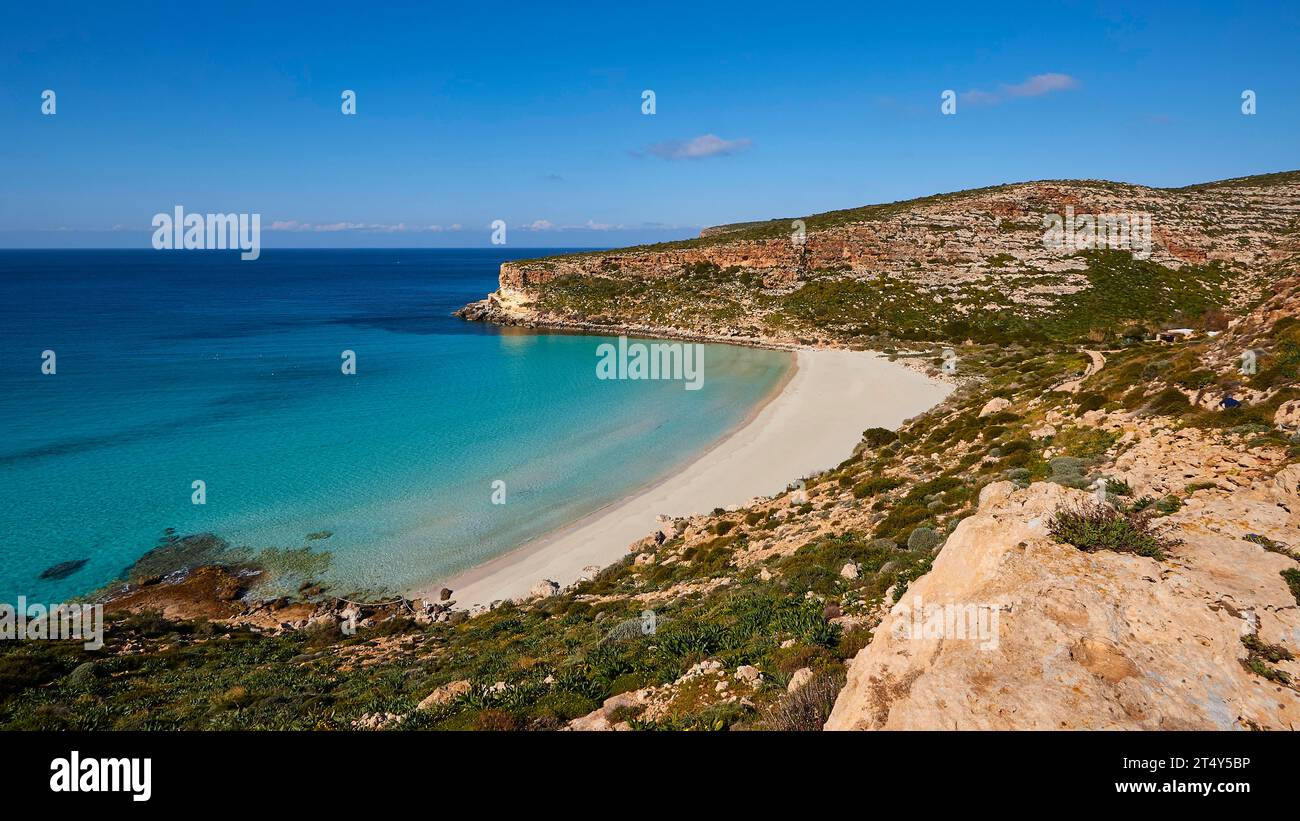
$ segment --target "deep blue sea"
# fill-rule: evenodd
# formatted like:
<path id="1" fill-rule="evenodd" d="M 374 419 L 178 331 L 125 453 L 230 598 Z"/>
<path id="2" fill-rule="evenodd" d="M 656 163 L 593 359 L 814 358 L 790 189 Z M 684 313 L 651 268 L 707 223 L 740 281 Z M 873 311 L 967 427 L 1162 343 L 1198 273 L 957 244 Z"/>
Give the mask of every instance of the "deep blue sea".
<path id="1" fill-rule="evenodd" d="M 608 337 L 527 333 L 459 320 L 449 313 L 495 289 L 499 263 L 543 252 L 492 250 L 265 250 L 258 261 L 241 261 L 236 251 L 0 251 L 0 600 L 62 601 L 112 582 L 170 527 L 180 534 L 212 533 L 249 549 L 310 547 L 330 555 L 325 579 L 337 591 L 398 591 L 459 572 L 580 517 L 683 464 L 735 426 L 781 380 L 792 360 L 784 352 L 706 345 L 704 389 L 689 392 L 675 381 L 607 381 L 596 379 L 596 347 Z M 87 564 L 64 579 L 39 579 L 52 564 L 85 559 Z M 341 373 L 344 350 L 356 353 L 356 375 Z M 42 352 L 54 351 L 56 373 L 42 374 Z M 505 482 L 505 504 L 493 504 L 493 481 Z M 205 483 L 206 504 L 193 504 L 194 481 Z M 307 533 L 333 534 L 308 543 Z"/>

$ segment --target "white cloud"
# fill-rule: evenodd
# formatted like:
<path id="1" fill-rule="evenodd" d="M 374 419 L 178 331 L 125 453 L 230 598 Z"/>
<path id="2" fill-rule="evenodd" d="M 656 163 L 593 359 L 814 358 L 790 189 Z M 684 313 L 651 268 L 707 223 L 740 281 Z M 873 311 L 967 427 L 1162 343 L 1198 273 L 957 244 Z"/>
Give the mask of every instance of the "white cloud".
<path id="1" fill-rule="evenodd" d="M 964 93 L 961 96 L 962 101 L 971 105 L 993 105 L 1000 101 L 1000 97 L 996 94 L 979 90 L 972 90 Z"/>
<path id="2" fill-rule="evenodd" d="M 1033 76 L 1021 83 L 1008 86 L 1004 89 L 1008 95 L 1016 97 L 1026 97 L 1039 96 L 1053 92 L 1076 88 L 1079 84 L 1078 80 L 1068 75 L 1060 73 L 1048 73 Z"/>
<path id="3" fill-rule="evenodd" d="M 961 100 L 968 105 L 995 105 L 1013 98 L 1037 97 L 1056 92 L 1069 90 L 1079 87 L 1079 81 L 1070 75 L 1061 73 L 1046 73 L 1032 76 L 1019 83 L 1011 84 L 1001 84 L 997 92 L 975 89 L 964 92 L 961 96 Z"/>
<path id="4" fill-rule="evenodd" d="M 752 141 L 747 138 L 728 140 L 713 134 L 706 134 L 685 141 L 679 140 L 669 140 L 649 146 L 648 153 L 666 160 L 698 159 L 716 156 L 724 156 L 738 153 L 751 147 Z"/>

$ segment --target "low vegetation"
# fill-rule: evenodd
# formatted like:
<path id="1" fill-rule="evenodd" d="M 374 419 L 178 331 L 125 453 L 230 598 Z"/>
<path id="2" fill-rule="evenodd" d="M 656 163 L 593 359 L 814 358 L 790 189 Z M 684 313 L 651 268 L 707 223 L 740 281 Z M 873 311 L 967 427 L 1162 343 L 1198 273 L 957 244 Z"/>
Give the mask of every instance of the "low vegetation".
<path id="1" fill-rule="evenodd" d="M 1086 552 L 1102 550 L 1131 554 L 1161 560 L 1167 558 L 1167 551 L 1178 545 L 1179 541 L 1162 535 L 1151 526 L 1151 518 L 1146 512 L 1128 513 L 1097 501 L 1087 501 L 1058 509 L 1048 524 L 1050 535 L 1058 541 L 1072 545 Z"/>

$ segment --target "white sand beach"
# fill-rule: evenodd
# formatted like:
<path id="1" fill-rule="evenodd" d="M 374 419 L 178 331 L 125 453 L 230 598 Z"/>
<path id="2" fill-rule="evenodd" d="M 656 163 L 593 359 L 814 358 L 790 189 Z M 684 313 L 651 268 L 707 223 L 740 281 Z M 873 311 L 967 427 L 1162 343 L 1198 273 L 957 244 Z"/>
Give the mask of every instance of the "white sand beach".
<path id="1" fill-rule="evenodd" d="M 611 564 L 625 555 L 630 544 L 655 531 L 657 515 L 684 516 L 743 503 L 755 497 L 776 494 L 801 477 L 836 466 L 851 454 L 865 429 L 877 426 L 891 428 L 939 403 L 953 388 L 875 353 L 822 349 L 799 349 L 793 376 L 746 422 L 680 471 L 576 522 L 473 569 L 415 594 L 429 596 L 443 586 L 452 588 L 457 606 L 465 608 L 498 600 L 524 597 L 539 580 L 550 579 L 564 586 L 579 579 L 585 566 Z"/>

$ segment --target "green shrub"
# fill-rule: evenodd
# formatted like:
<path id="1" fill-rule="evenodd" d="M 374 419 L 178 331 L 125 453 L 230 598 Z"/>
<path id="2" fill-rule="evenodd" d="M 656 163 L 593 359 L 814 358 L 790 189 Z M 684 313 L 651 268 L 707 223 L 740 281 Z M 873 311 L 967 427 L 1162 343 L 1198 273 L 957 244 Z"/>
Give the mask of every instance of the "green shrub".
<path id="1" fill-rule="evenodd" d="M 1004 477 L 1021 487 L 1026 487 L 1030 484 L 1032 475 L 1031 471 L 1022 467 L 1015 467 L 1005 472 Z"/>
<path id="2" fill-rule="evenodd" d="M 1166 557 L 1165 551 L 1181 543 L 1152 530 L 1148 515 L 1129 514 L 1090 500 L 1080 504 L 1059 508 L 1049 523 L 1049 534 L 1059 542 L 1070 544 L 1086 552 L 1102 550 L 1132 554 L 1162 560 Z"/>
<path id="3" fill-rule="evenodd" d="M 863 432 L 863 440 L 870 448 L 877 448 L 890 443 L 898 439 L 898 434 L 891 430 L 880 427 L 872 427 Z"/>
<path id="4" fill-rule="evenodd" d="M 1177 388 L 1171 386 L 1160 391 L 1147 405 L 1148 412 L 1156 415 L 1179 416 L 1191 410 L 1191 405 L 1185 394 Z"/>
<path id="5" fill-rule="evenodd" d="M 1289 661 L 1294 657 L 1284 646 L 1267 644 L 1260 639 L 1257 634 L 1247 634 L 1240 639 L 1247 650 L 1247 657 L 1240 663 L 1248 670 L 1269 680 L 1286 685 L 1291 681 L 1289 674 L 1268 665 L 1283 661 Z"/>
<path id="6" fill-rule="evenodd" d="M 914 486 L 903 498 L 903 502 L 917 502 L 934 495 L 948 492 L 962 486 L 962 480 L 955 476 L 940 476 Z"/>
<path id="7" fill-rule="evenodd" d="M 1258 635 L 1252 633 L 1242 637 L 1242 643 L 1250 652 L 1271 663 L 1291 660 L 1293 656 L 1288 649 L 1281 645 L 1271 645 L 1259 639 Z"/>
<path id="8" fill-rule="evenodd" d="M 1298 605 L 1300 605 L 1300 569 L 1294 568 L 1290 568 L 1279 572 L 1288 586 Z"/>
<path id="9" fill-rule="evenodd" d="M 815 676 L 797 690 L 784 696 L 764 711 L 761 721 L 764 729 L 779 731 L 797 732 L 820 731 L 829 717 L 844 682 L 843 674 L 836 675 L 827 673 Z"/>
<path id="10" fill-rule="evenodd" d="M 882 538 L 905 541 L 910 534 L 910 528 L 928 519 L 931 514 L 927 507 L 919 504 L 899 504 L 877 525 L 877 534 Z"/>
<path id="11" fill-rule="evenodd" d="M 1085 466 L 1085 461 L 1077 457 L 1062 456 L 1053 458 L 1049 463 L 1050 474 L 1048 477 L 1048 481 L 1076 489 L 1087 489 L 1091 487 L 1091 483 L 1082 473 Z"/>
<path id="12" fill-rule="evenodd" d="M 1061 456 L 1052 458 L 1049 463 L 1050 470 L 1053 477 L 1064 476 L 1080 476 L 1085 466 L 1084 460 L 1077 457 Z"/>
<path id="13" fill-rule="evenodd" d="M 77 666 L 68 676 L 65 681 L 67 687 L 72 690 L 85 692 L 94 689 L 97 678 L 97 670 L 94 662 L 88 661 Z"/>
<path id="14" fill-rule="evenodd" d="M 1126 410 L 1131 411 L 1136 409 L 1143 404 L 1146 398 L 1146 386 L 1143 384 L 1139 384 L 1128 390 L 1122 397 L 1120 401 L 1121 406 Z"/>
<path id="15" fill-rule="evenodd" d="M 1105 486 L 1107 494 L 1127 497 L 1132 496 L 1133 490 L 1127 481 L 1113 478 L 1107 478 Z"/>
<path id="16" fill-rule="evenodd" d="M 1154 507 L 1161 515 L 1169 515 L 1181 509 L 1183 501 L 1172 495 L 1156 501 Z"/>
<path id="17" fill-rule="evenodd" d="M 1021 420 L 1022 416 L 1008 410 L 1002 410 L 989 415 L 982 420 L 985 425 L 1004 425 L 1010 422 Z"/>
<path id="18" fill-rule="evenodd" d="M 1105 406 L 1107 400 L 1104 395 L 1096 393 L 1088 393 L 1080 395 L 1078 405 L 1077 415 L 1081 415 L 1087 412 L 1100 409 Z"/>
<path id="19" fill-rule="evenodd" d="M 930 551 L 940 543 L 941 539 L 937 533 L 931 528 L 927 527 L 918 527 L 912 531 L 908 539 L 907 544 L 908 549 L 914 551 Z"/>
<path id="20" fill-rule="evenodd" d="M 993 441 L 1007 432 L 1007 427 L 999 425 L 992 425 L 985 428 L 981 433 L 981 437 L 986 441 Z"/>
<path id="21" fill-rule="evenodd" d="M 1097 428 L 1083 428 L 1071 427 L 1059 432 L 1053 441 L 1053 446 L 1064 453 L 1077 458 L 1088 459 L 1101 456 L 1107 452 L 1119 438 L 1119 434 Z"/>
<path id="22" fill-rule="evenodd" d="M 882 476 L 871 477 L 853 486 L 853 497 L 860 499 L 877 495 L 882 492 L 895 488 L 902 484 L 902 480 L 894 477 Z"/>

